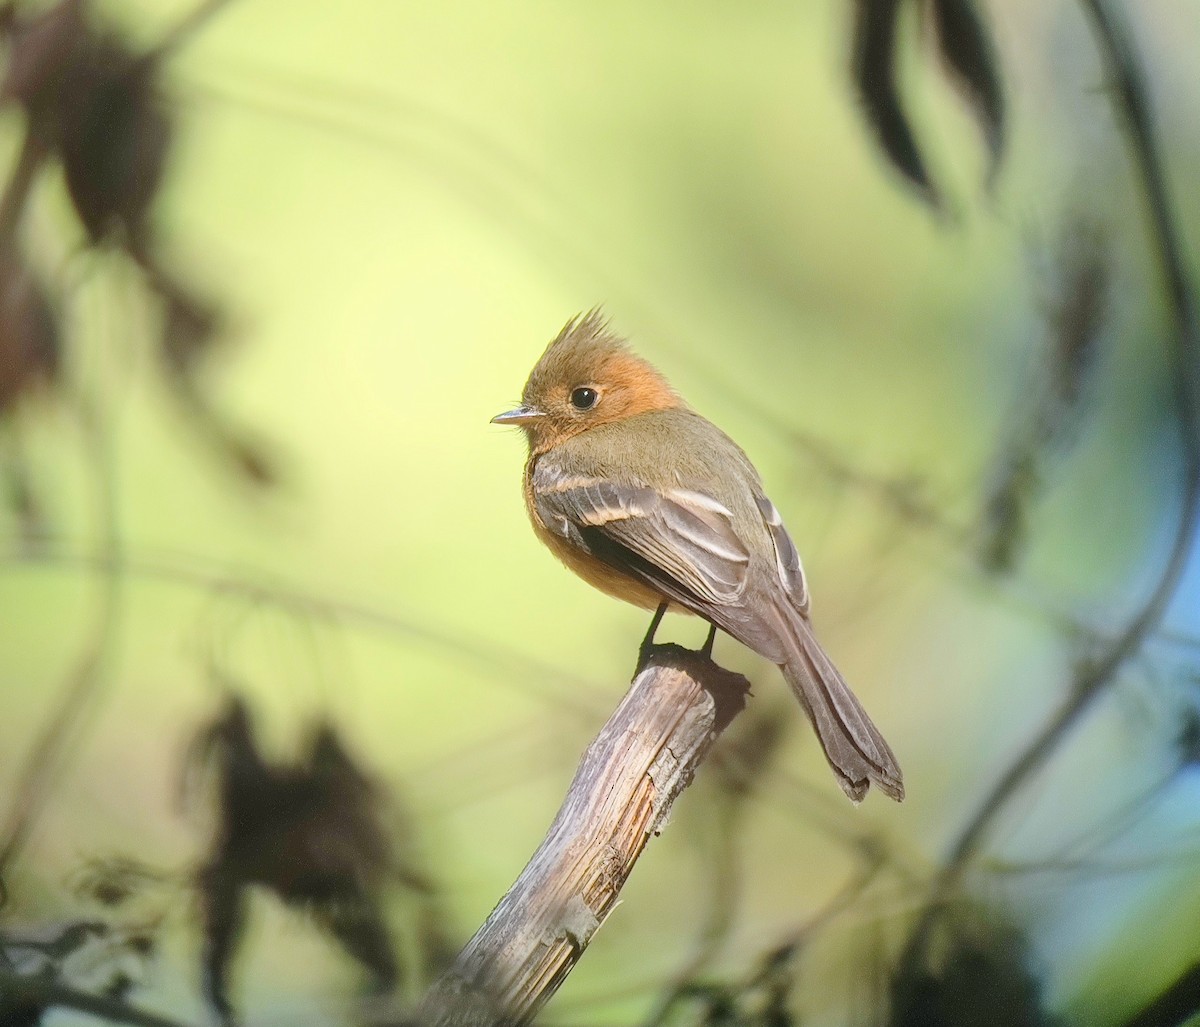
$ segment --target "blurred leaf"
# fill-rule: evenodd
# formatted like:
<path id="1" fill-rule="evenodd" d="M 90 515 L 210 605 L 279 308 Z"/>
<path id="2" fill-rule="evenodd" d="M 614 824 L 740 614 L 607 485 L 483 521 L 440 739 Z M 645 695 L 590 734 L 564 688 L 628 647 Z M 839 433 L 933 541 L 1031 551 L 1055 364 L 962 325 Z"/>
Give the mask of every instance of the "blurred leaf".
<path id="1" fill-rule="evenodd" d="M 14 172 L 5 196 L 3 226 L 9 231 L 20 219 L 34 181 L 51 157 L 61 161 L 69 197 L 92 246 L 112 242 L 143 271 L 146 285 L 163 301 L 163 321 L 158 346 L 162 368 L 195 427 L 243 479 L 261 487 L 276 483 L 275 463 L 265 449 L 219 417 L 209 395 L 201 390 L 195 372 L 215 342 L 220 324 L 219 309 L 168 268 L 151 218 L 163 180 L 173 133 L 172 113 L 163 95 L 160 81 L 165 51 L 137 54 L 115 31 L 91 25 L 81 0 L 64 0 L 35 18 L 6 7 L 0 26 L 10 48 L 0 99 L 22 104 L 27 122 L 23 161 Z M 17 291 L 16 285 L 29 279 L 11 259 L 0 267 L 0 287 L 5 305 L 0 326 L 0 412 L 38 376 L 50 378 L 57 366 L 58 341 L 48 309 L 35 293 Z M 194 27 L 221 5 L 205 4 L 185 24 Z"/>
<path id="2" fill-rule="evenodd" d="M 899 97 L 896 66 L 897 28 L 902 0 L 858 0 L 854 43 L 853 78 L 868 121 L 875 130 L 879 142 L 887 158 L 918 190 L 931 205 L 939 207 L 938 193 L 929 175 Z"/>
<path id="3" fill-rule="evenodd" d="M 1089 220 L 1073 220 L 1064 229 L 1057 262 L 1060 272 L 1057 293 L 1052 299 L 1049 319 L 1052 331 L 1049 361 L 1053 390 L 1064 414 L 1076 414 L 1090 373 L 1098 356 L 1111 281 L 1111 249 L 1107 231 L 1097 222 Z M 1067 424 L 1059 422 L 1055 430 L 1056 437 L 1061 437 Z"/>
<path id="4" fill-rule="evenodd" d="M 892 979 L 889 1027 L 1052 1027 L 1057 1021 L 1046 1012 L 1042 996 L 1042 981 L 1033 968 L 1033 955 L 1027 936 L 996 911 L 963 910 L 945 923 L 946 938 L 935 965 L 920 965 Z"/>
<path id="5" fill-rule="evenodd" d="M 1200 1011 L 1200 963 L 1192 963 L 1175 980 L 1142 1009 L 1125 1021 L 1121 1027 L 1178 1027 L 1193 1022 Z"/>
<path id="6" fill-rule="evenodd" d="M 267 888 L 287 904 L 308 910 L 345 950 L 372 973 L 379 989 L 391 989 L 398 976 L 398 961 L 383 915 L 380 890 L 398 861 L 381 818 L 382 791 L 349 754 L 335 728 L 326 721 L 316 726 L 305 756 L 296 764 L 271 764 L 262 757 L 256 744 L 249 708 L 234 696 L 218 718 L 202 730 L 189 750 L 191 757 L 216 763 L 219 822 L 209 856 L 198 877 L 205 933 L 204 989 L 211 1006 L 225 1022 L 232 1022 L 232 1007 L 227 995 L 229 972 L 245 919 L 245 890 L 253 884 Z"/>
<path id="7" fill-rule="evenodd" d="M 1006 573 L 1016 566 L 1025 550 L 1030 532 L 1030 509 L 1041 488 L 1036 453 L 1030 444 L 1024 442 L 1020 448 L 1010 452 L 984 502 L 982 512 L 982 537 L 978 548 L 979 560 L 983 568 L 992 573 Z"/>
<path id="8" fill-rule="evenodd" d="M 69 196 L 92 242 L 99 242 L 119 231 L 126 239 L 139 239 L 148 232 L 147 215 L 161 185 L 171 133 L 170 119 L 158 88 L 158 61 L 134 54 L 115 34 L 102 34 L 89 27 L 80 0 L 64 0 L 39 16 L 25 19 L 10 12 L 6 29 L 10 44 L 9 59 L 0 93 L 0 100 L 20 102 L 27 114 L 29 134 L 62 159 Z"/>
<path id="9" fill-rule="evenodd" d="M 93 241 L 101 241 L 120 229 L 130 240 L 142 237 L 148 232 L 147 215 L 161 185 L 171 133 L 170 121 L 158 91 L 156 62 L 134 56 L 114 36 L 92 40 L 69 69 L 61 109 L 61 151 L 69 194 L 81 220 Z"/>
<path id="10" fill-rule="evenodd" d="M 26 999 L 11 996 L 0 990 L 0 1023 L 6 1027 L 38 1027 L 42 1022 L 42 1018 L 49 1008 L 45 1004 Z"/>
<path id="11" fill-rule="evenodd" d="M 1200 708 L 1196 688 L 1200 681 L 1192 679 L 1187 700 L 1179 711 L 1173 742 L 1173 746 L 1180 768 L 1193 768 L 1200 767 Z"/>
<path id="12" fill-rule="evenodd" d="M 853 80 L 868 120 L 887 159 L 934 209 L 941 207 L 941 195 L 930 174 L 901 99 L 897 72 L 898 26 L 904 0 L 858 0 L 854 35 Z M 951 74 L 963 88 L 984 137 L 989 152 L 989 184 L 997 172 L 1004 146 L 1005 110 L 1000 69 L 988 31 L 971 0 L 911 0 L 931 8 L 939 53 Z"/>
<path id="13" fill-rule="evenodd" d="M 971 0 L 930 0 L 940 53 L 951 72 L 964 89 L 989 151 L 990 164 L 988 178 L 994 177 L 1001 159 L 1004 145 L 1005 111 L 1001 77 L 996 56 L 987 30 Z"/>

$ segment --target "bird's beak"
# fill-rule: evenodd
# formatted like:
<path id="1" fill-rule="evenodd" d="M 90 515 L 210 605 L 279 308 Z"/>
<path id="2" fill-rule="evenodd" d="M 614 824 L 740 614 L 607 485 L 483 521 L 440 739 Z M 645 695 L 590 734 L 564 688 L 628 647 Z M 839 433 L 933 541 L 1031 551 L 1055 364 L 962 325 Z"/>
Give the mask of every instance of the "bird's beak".
<path id="1" fill-rule="evenodd" d="M 497 415 L 491 418 L 491 423 L 507 425 L 518 425 L 525 424 L 544 416 L 544 412 L 533 407 L 522 406 Z"/>

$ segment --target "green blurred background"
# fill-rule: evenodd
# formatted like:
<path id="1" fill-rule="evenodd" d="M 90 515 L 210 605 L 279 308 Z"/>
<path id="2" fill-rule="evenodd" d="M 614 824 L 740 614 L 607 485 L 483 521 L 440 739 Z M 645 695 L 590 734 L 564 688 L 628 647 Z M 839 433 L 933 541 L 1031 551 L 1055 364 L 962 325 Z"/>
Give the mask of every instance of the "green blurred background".
<path id="1" fill-rule="evenodd" d="M 282 471 L 275 489 L 247 487 L 204 446 L 158 382 L 144 340 L 154 314 L 130 271 L 100 256 L 79 257 L 58 184 L 44 187 L 27 235 L 72 282 L 70 366 L 110 426 L 120 547 L 119 626 L 97 697 L 10 882 L 9 919 L 31 922 L 73 915 L 69 876 L 86 856 L 120 851 L 177 870 L 200 858 L 206 821 L 179 811 L 178 782 L 187 739 L 221 702 L 215 666 L 255 705 L 267 749 L 282 759 L 315 716 L 333 716 L 361 760 L 412 806 L 416 846 L 445 892 L 452 936 L 465 941 L 517 874 L 555 812 L 580 752 L 622 694 L 646 620 L 565 574 L 529 532 L 520 497 L 523 439 L 487 422 L 512 404 L 543 346 L 574 313 L 602 302 L 615 327 L 753 456 L 806 561 L 818 631 L 904 763 L 908 801 L 846 804 L 776 672 L 723 638 L 716 658 L 754 678 L 754 708 L 789 721 L 788 743 L 736 820 L 732 866 L 723 862 L 718 778 L 702 774 L 635 871 L 618 908 L 545 1015 L 553 1022 L 638 1023 L 690 956 L 719 896 L 735 905 L 707 973 L 736 975 L 821 909 L 861 867 L 845 832 L 877 834 L 902 863 L 817 934 L 805 953 L 794 1000 L 812 1024 L 874 1022 L 881 968 L 945 848 L 1002 768 L 1059 702 L 1081 648 L 1055 626 L 1067 614 L 1111 633 L 1151 585 L 1172 529 L 1179 466 L 1166 389 L 1164 317 L 1139 196 L 1088 29 L 1075 4 L 1013 0 L 989 5 L 1011 110 L 1011 140 L 994 195 L 980 188 L 984 158 L 971 119 L 911 24 L 903 55 L 905 91 L 953 213 L 934 218 L 884 163 L 851 93 L 848 66 L 852 12 L 847 2 L 727 4 L 241 2 L 223 11 L 170 60 L 168 82 L 179 107 L 180 142 L 160 212 L 171 253 L 229 313 L 228 341 L 206 371 L 219 408 L 265 444 Z M 1027 927 L 1049 1005 L 1078 1023 L 1116 1023 L 1197 956 L 1196 781 L 1170 775 L 1175 701 L 1196 649 L 1155 642 L 1012 807 L 968 887 Z M 13 540 L 0 569 L 0 796 L 10 793 L 34 734 L 87 643 L 104 577 L 88 559 L 102 543 L 89 451 L 68 411 L 50 401 L 24 412 L 21 436 L 50 520 L 51 542 L 32 554 Z M 965 536 L 1039 375 L 1063 229 L 1081 217 L 1108 230 L 1112 286 L 1077 440 L 1047 462 L 1045 491 L 1030 513 L 1030 546 L 1013 574 L 986 574 Z M 358 971 L 298 915 L 259 901 L 234 990 L 248 1024 L 319 1024 L 341 1016 Z M 1192 0 L 1147 0 L 1126 10 L 1146 64 L 1184 237 L 1200 228 L 1200 14 Z M 196 932 L 178 916 L 141 1000 L 197 1021 Z M 150 46 L 190 5 L 163 0 L 102 6 L 136 40 Z M 1167 617 L 1172 630 L 1200 632 L 1197 573 Z M 1115 814 L 1150 788 L 1133 831 L 1105 836 Z M 701 625 L 670 618 L 663 636 L 698 644 Z M 1081 835 L 1069 869 L 1052 864 Z"/>

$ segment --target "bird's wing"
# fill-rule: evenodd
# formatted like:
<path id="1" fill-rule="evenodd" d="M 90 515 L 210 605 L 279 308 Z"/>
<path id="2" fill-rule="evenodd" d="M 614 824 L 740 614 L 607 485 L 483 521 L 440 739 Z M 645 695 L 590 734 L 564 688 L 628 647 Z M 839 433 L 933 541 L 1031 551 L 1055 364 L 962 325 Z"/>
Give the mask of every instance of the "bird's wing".
<path id="1" fill-rule="evenodd" d="M 765 495 L 755 494 L 755 500 L 769 533 L 775 554 L 777 571 L 785 592 L 796 611 L 807 617 L 810 605 L 810 598 L 804 572 L 798 552 L 782 522 L 779 511 Z"/>
<path id="2" fill-rule="evenodd" d="M 680 604 L 701 614 L 737 602 L 746 590 L 750 553 L 733 528 L 731 512 L 715 498 L 683 489 L 663 491 L 644 486 L 622 484 L 603 477 L 564 474 L 552 468 L 538 469 L 533 480 L 535 508 L 547 528 L 617 569 L 653 587 Z"/>

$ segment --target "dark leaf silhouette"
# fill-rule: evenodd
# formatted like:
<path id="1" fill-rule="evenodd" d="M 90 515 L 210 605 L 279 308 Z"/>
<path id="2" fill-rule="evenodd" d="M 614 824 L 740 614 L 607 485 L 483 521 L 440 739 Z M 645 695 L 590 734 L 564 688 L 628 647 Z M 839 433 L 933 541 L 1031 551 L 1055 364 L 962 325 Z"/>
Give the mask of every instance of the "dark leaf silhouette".
<path id="1" fill-rule="evenodd" d="M 1007 454 L 984 501 L 982 515 L 982 535 L 979 547 L 979 559 L 983 568 L 993 573 L 1004 573 L 1012 570 L 1018 563 L 1025 550 L 1030 533 L 1030 510 L 1042 487 L 1042 480 L 1039 472 L 1036 448 L 1026 439 Z"/>
<path id="2" fill-rule="evenodd" d="M 26 111 L 28 132 L 62 161 L 70 198 L 91 240 L 103 241 L 119 228 L 131 238 L 144 234 L 147 213 L 161 185 L 169 136 L 169 122 L 158 93 L 156 63 L 151 56 L 136 56 L 115 35 L 98 33 L 88 23 L 82 0 L 63 0 L 39 16 L 27 19 L 9 11 L 6 28 L 10 52 L 0 100 L 19 103 Z"/>
<path id="3" fill-rule="evenodd" d="M 1178 977 L 1142 1009 L 1125 1021 L 1121 1027 L 1179 1027 L 1193 1021 L 1200 1008 L 1200 963 L 1193 963 L 1180 973 Z"/>
<path id="4" fill-rule="evenodd" d="M 8 1027 L 38 1027 L 42 1022 L 42 1018 L 48 1007 L 32 1000 L 19 998 L 0 994 L 0 1023 Z"/>
<path id="5" fill-rule="evenodd" d="M 165 279 L 158 284 L 158 290 L 163 298 L 164 308 L 161 353 L 169 374 L 185 377 L 193 375 L 218 336 L 220 314 L 215 305 L 206 302 L 180 283 Z"/>
<path id="6" fill-rule="evenodd" d="M 929 12 L 935 31 L 939 53 L 954 80 L 962 87 L 984 137 L 989 157 L 988 184 L 995 178 L 1004 149 L 1005 110 L 1000 67 L 985 24 L 971 0 L 856 0 L 852 77 L 861 106 L 886 158 L 934 209 L 942 205 L 941 193 L 928 169 L 926 159 L 901 96 L 897 73 L 900 17 L 906 3 L 910 2 Z"/>
<path id="7" fill-rule="evenodd" d="M 128 240 L 142 239 L 149 230 L 148 214 L 162 184 L 170 138 L 170 121 L 158 92 L 157 65 L 153 59 L 134 55 L 114 36 L 90 38 L 80 47 L 65 76 L 59 142 L 69 194 L 80 219 L 93 241 L 100 242 L 119 233 Z"/>
<path id="8" fill-rule="evenodd" d="M 227 465 L 252 484 L 266 486 L 277 480 L 274 465 L 265 450 L 219 416 L 196 374 L 217 338 L 222 319 L 217 305 L 203 298 L 195 286 L 171 268 L 154 222 L 155 209 L 167 169 L 176 116 L 161 86 L 166 55 L 181 38 L 176 32 L 160 48 L 138 53 L 118 33 L 96 23 L 91 7 L 80 0 L 62 0 L 40 15 L 29 15 L 11 4 L 3 9 L 0 32 L 8 46 L 8 61 L 0 87 L 0 103 L 20 105 L 26 120 L 24 148 L 0 208 L 0 236 L 14 234 L 35 182 L 52 162 L 60 163 L 73 207 L 91 247 L 112 246 L 140 268 L 146 286 L 161 301 L 162 319 L 157 345 L 162 372 L 198 433 L 213 444 Z M 0 412 L 6 402 L 5 347 L 0 341 Z M 185 24 L 194 28 L 216 5 L 203 4 Z"/>
<path id="9" fill-rule="evenodd" d="M 927 169 L 906 114 L 900 102 L 896 73 L 897 27 L 902 0 L 857 0 L 857 17 L 854 41 L 853 78 L 866 115 L 887 158 L 921 193 L 935 207 L 939 202 L 937 191 Z"/>
<path id="10" fill-rule="evenodd" d="M 990 158 L 989 179 L 994 176 L 998 168 L 1004 147 L 1005 115 L 1004 99 L 997 59 L 987 30 L 971 0 L 930 0 L 940 53 L 950 71 L 963 88 L 985 140 Z"/>
<path id="11" fill-rule="evenodd" d="M 1173 746 L 1179 766 L 1183 768 L 1193 768 L 1200 767 L 1200 709 L 1193 694 L 1183 706 L 1179 713 L 1173 740 Z M 1197 682 L 1192 681 L 1193 691 Z"/>
<path id="12" fill-rule="evenodd" d="M 398 877 L 401 864 L 382 822 L 382 791 L 348 754 L 337 731 L 327 723 L 317 725 L 303 758 L 293 766 L 268 763 L 258 751 L 248 707 L 235 697 L 221 716 L 201 733 L 192 749 L 197 758 L 215 764 L 219 822 L 210 853 L 198 877 L 205 937 L 204 992 L 213 1009 L 228 1023 L 234 1018 L 228 991 L 229 972 L 245 922 L 247 889 L 254 884 L 268 889 L 289 905 L 305 909 L 359 962 L 371 972 L 380 991 L 392 989 L 399 975 L 397 958 L 382 911 L 381 891 L 388 880 Z"/>
<path id="13" fill-rule="evenodd" d="M 903 972 L 892 981 L 890 1027 L 1053 1027 L 1056 1021 L 1044 1011 L 1041 982 L 1033 968 L 1032 954 L 1026 936 L 993 913 L 984 916 L 962 914 L 944 927 L 950 936 L 936 966 L 927 965 L 910 972 Z"/>

